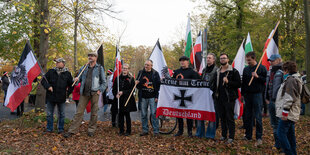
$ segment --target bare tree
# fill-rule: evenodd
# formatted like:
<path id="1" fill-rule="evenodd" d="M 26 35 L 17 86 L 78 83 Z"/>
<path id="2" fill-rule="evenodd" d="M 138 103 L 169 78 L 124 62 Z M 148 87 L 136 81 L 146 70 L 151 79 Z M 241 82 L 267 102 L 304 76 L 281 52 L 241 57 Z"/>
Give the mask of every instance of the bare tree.
<path id="1" fill-rule="evenodd" d="M 113 5 L 107 0 L 68 0 L 62 3 L 63 7 L 67 10 L 68 15 L 70 15 L 73 20 L 74 26 L 73 32 L 75 33 L 73 34 L 74 40 L 74 70 L 78 69 L 77 68 L 78 63 L 77 58 L 77 44 L 78 32 L 79 30 L 81 35 L 82 30 L 88 33 L 91 37 L 95 38 L 96 41 L 101 43 L 102 41 L 98 38 L 96 33 L 98 25 L 99 25 L 100 21 L 96 21 L 91 19 L 92 18 L 98 20 L 99 18 L 97 17 L 102 17 L 102 15 L 106 15 L 113 18 L 118 19 L 114 16 L 119 12 L 113 10 Z"/>

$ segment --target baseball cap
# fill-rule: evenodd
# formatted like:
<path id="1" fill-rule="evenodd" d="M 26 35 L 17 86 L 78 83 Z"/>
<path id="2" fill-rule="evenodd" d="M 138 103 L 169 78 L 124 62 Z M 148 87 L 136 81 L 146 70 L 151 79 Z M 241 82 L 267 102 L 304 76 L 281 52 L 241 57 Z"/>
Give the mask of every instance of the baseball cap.
<path id="1" fill-rule="evenodd" d="M 179 59 L 179 61 L 186 60 L 187 60 L 188 62 L 189 58 L 185 56 L 181 56 Z"/>
<path id="2" fill-rule="evenodd" d="M 273 54 L 273 56 L 272 54 L 268 60 L 269 61 L 273 61 L 279 58 L 281 58 L 281 55 L 277 54 Z"/>

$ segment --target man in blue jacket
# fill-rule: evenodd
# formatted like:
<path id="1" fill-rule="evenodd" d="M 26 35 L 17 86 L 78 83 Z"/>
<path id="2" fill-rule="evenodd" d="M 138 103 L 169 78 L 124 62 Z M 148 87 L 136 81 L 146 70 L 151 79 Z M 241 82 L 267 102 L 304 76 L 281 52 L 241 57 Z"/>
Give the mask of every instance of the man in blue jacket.
<path id="1" fill-rule="evenodd" d="M 79 103 L 77 109 L 77 111 L 67 133 L 63 135 L 66 138 L 70 137 L 77 132 L 78 129 L 81 124 L 83 117 L 84 111 L 89 101 L 91 101 L 91 116 L 88 128 L 88 136 L 93 137 L 97 126 L 97 120 L 98 104 L 99 94 L 105 90 L 106 86 L 106 80 L 103 67 L 99 64 L 96 63 L 98 56 L 97 52 L 92 52 L 88 54 L 88 58 L 89 62 L 86 67 L 86 68 L 80 77 L 81 78 L 75 78 L 75 81 L 77 81 L 81 82 Z M 80 73 L 82 70 L 83 66 L 80 70 Z"/>

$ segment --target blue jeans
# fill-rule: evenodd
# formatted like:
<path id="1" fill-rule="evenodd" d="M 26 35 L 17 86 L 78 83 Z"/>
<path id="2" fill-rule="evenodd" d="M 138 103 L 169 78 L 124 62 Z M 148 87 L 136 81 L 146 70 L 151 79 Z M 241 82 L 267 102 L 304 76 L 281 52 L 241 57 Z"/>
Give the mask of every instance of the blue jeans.
<path id="1" fill-rule="evenodd" d="M 205 131 L 205 121 L 201 120 L 198 120 L 198 124 L 196 134 L 195 136 L 200 137 L 198 138 L 204 137 L 213 139 L 215 138 L 216 130 L 216 122 L 209 122 L 208 124 L 206 134 Z"/>
<path id="2" fill-rule="evenodd" d="M 280 143 L 278 138 L 277 131 L 279 120 L 278 116 L 277 118 L 276 116 L 276 112 L 275 105 L 274 101 L 270 101 L 268 105 L 269 114 L 270 118 L 271 125 L 273 129 L 273 133 L 275 142 L 275 145 L 274 146 L 279 149 L 280 149 Z"/>
<path id="3" fill-rule="evenodd" d="M 305 104 L 303 103 L 301 103 L 301 115 L 305 115 Z"/>
<path id="4" fill-rule="evenodd" d="M 108 107 L 108 104 L 104 104 L 104 106 L 102 107 L 104 107 L 103 111 L 106 112 Z"/>
<path id="5" fill-rule="evenodd" d="M 205 137 L 205 121 L 203 120 L 198 120 L 197 122 L 197 126 L 196 135 L 194 135 L 200 138 Z"/>
<path id="6" fill-rule="evenodd" d="M 159 122 L 157 117 L 156 119 L 156 115 L 157 103 L 155 103 L 155 98 L 142 98 L 141 103 L 141 113 L 142 125 L 142 129 L 143 133 L 147 133 L 149 128 L 148 125 L 148 107 L 150 106 L 151 119 L 153 126 L 153 131 L 155 134 L 159 133 Z"/>
<path id="7" fill-rule="evenodd" d="M 295 122 L 289 120 L 283 121 L 284 120 L 279 120 L 279 122 L 277 132 L 281 146 L 281 147 L 286 155 L 295 155 L 297 154 L 296 149 L 296 145 L 295 128 Z"/>
<path id="8" fill-rule="evenodd" d="M 262 93 L 249 93 L 244 96 L 246 106 L 245 107 L 245 113 L 246 117 L 245 122 L 245 126 L 246 132 L 245 132 L 247 140 L 248 139 L 252 139 L 254 118 L 255 118 L 256 122 L 256 139 L 262 139 L 263 126 L 262 123 L 262 106 L 263 102 Z"/>
<path id="9" fill-rule="evenodd" d="M 63 132 L 64 130 L 64 124 L 65 112 L 64 108 L 65 110 L 65 103 L 53 103 L 49 101 L 46 101 L 47 107 L 47 131 L 53 131 L 53 119 L 55 106 L 57 105 L 58 115 L 58 132 Z"/>

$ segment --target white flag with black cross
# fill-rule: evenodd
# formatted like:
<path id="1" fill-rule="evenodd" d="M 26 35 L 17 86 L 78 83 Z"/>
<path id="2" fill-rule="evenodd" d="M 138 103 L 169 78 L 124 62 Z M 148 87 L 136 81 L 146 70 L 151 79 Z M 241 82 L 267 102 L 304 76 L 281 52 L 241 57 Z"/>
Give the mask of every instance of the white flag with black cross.
<path id="1" fill-rule="evenodd" d="M 161 115 L 172 117 L 193 119 L 198 120 L 208 120 L 214 122 L 215 120 L 215 113 L 214 102 L 212 96 L 212 90 L 210 90 L 208 81 L 198 80 L 191 80 L 163 79 L 161 82 L 159 97 L 157 108 L 157 117 Z"/>

